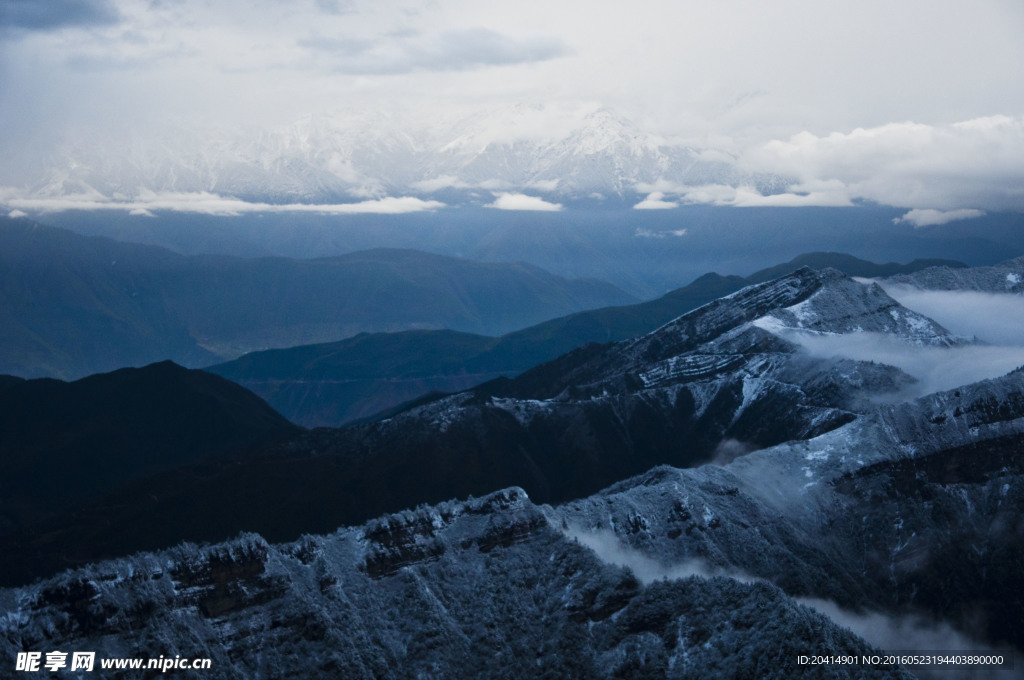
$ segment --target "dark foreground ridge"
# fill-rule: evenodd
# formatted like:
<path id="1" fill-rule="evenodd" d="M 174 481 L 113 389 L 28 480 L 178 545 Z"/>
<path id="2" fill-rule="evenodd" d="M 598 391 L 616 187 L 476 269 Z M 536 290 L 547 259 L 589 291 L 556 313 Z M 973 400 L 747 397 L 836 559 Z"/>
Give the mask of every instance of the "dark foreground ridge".
<path id="1" fill-rule="evenodd" d="M 362 526 L 275 547 L 254 534 L 204 549 L 188 544 L 163 552 L 95 565 L 25 589 L 0 592 L 0 605 L 25 614 L 0 620 L 0 646 L 6 659 L 25 649 L 95 649 L 98 658 L 157 655 L 213 659 L 206 676 L 220 680 L 250 678 L 410 678 L 425 674 L 465 678 L 581 678 L 848 677 L 797 663 L 798 656 L 817 649 L 860 655 L 873 651 L 863 641 L 765 583 L 745 584 L 726 578 L 665 581 L 643 584 L 627 569 L 607 563 L 550 524 L 544 510 L 531 503 L 522 490 L 513 488 L 466 502 L 448 502 L 379 518 Z M 900 678 L 900 672 L 868 670 L 857 677 Z"/>

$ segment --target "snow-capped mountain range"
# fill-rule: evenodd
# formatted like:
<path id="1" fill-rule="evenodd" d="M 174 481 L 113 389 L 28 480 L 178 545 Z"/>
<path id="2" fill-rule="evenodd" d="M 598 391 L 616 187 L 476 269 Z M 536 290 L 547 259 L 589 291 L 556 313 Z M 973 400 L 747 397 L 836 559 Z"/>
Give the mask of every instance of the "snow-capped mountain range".
<path id="1" fill-rule="evenodd" d="M 412 195 L 430 197 L 445 191 L 485 203 L 501 192 L 519 192 L 567 198 L 650 193 L 658 182 L 694 186 L 711 185 L 752 186 L 766 194 L 781 190 L 790 183 L 779 177 L 742 172 L 721 152 L 707 157 L 700 149 L 644 132 L 629 120 L 606 108 L 553 121 L 543 108 L 518 106 L 430 124 L 381 112 L 352 112 L 304 117 L 294 123 L 270 129 L 210 130 L 180 126 L 144 135 L 128 131 L 114 139 L 80 135 L 53 158 L 41 176 L 27 178 L 17 189 L 32 197 L 90 196 L 125 201 L 152 194 L 205 192 L 253 201 L 286 202 L 344 202 L 386 196 Z"/>

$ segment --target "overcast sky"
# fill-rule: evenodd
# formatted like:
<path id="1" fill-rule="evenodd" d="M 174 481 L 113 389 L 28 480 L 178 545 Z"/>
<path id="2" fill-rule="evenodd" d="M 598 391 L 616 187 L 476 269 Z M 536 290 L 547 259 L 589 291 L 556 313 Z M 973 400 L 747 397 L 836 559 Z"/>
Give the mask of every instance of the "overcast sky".
<path id="1" fill-rule="evenodd" d="M 514 103 L 543 104 L 558 112 L 611 106 L 651 132 L 734 154 L 753 170 L 784 171 L 839 205 L 851 195 L 926 210 L 1024 208 L 1019 186 L 1024 174 L 1024 6 L 1020 0 L 751 1 L 451 0 L 0 0 L 0 142 L 6 150 L 7 176 L 18 158 L 45 152 L 52 140 L 185 118 L 209 126 L 275 125 L 307 114 L 341 109 L 414 113 L 421 121 Z M 922 183 L 971 184 L 971 196 L 937 205 L 933 197 L 908 203 L 903 185 L 889 198 L 892 177 L 909 175 Z M 654 205 L 685 197 L 686 188 L 657 187 Z"/>

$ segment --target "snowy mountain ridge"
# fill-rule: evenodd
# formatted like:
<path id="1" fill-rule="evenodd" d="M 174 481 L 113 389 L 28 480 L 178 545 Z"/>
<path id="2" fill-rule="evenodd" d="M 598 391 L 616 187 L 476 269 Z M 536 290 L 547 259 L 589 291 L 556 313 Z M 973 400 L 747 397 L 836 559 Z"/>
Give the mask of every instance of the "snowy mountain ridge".
<path id="1" fill-rule="evenodd" d="M 752 186 L 767 194 L 781 190 L 791 182 L 779 177 L 744 173 L 725 160 L 705 160 L 697 149 L 641 131 L 630 121 L 608 109 L 559 116 L 529 107 L 511 107 L 429 126 L 410 117 L 354 112 L 306 117 L 278 128 L 233 130 L 175 129 L 151 137 L 129 132 L 106 138 L 91 136 L 64 147 L 43 172 L 18 190 L 33 198 L 88 197 L 124 200 L 151 194 L 205 192 L 253 201 L 282 202 L 341 202 L 392 195 L 430 196 L 440 191 L 459 191 L 463 197 L 489 202 L 496 192 L 508 191 L 577 198 L 598 194 L 647 193 L 654 184 Z"/>
<path id="2" fill-rule="evenodd" d="M 884 282 L 889 285 L 936 291 L 968 291 L 998 294 L 1010 294 L 1024 296 L 1024 257 L 1017 257 L 992 266 L 964 268 L 959 270 L 947 267 L 932 267 L 915 273 L 888 277 Z"/>

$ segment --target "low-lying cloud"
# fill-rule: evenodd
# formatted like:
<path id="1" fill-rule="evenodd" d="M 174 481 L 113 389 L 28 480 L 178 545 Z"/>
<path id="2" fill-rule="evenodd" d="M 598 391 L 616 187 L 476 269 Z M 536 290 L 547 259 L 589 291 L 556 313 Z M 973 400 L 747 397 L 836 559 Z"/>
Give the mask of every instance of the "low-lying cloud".
<path id="1" fill-rule="evenodd" d="M 975 218 L 984 216 L 986 212 L 975 209 L 964 209 L 944 211 L 929 209 L 914 209 L 899 218 L 894 218 L 893 223 L 909 223 L 916 227 L 934 226 L 956 221 Z"/>
<path id="2" fill-rule="evenodd" d="M 975 337 L 989 345 L 1024 347 L 1024 296 L 1007 293 L 998 294 L 975 291 L 944 291 L 926 290 L 878 281 L 886 293 L 901 304 L 934 320 L 951 332 L 968 337 Z"/>
<path id="3" fill-rule="evenodd" d="M 627 568 L 644 584 L 666 579 L 670 580 L 697 576 L 705 578 L 724 576 L 747 583 L 762 580 L 735 569 L 727 569 L 716 567 L 698 558 L 692 558 L 676 564 L 666 565 L 645 555 L 622 542 L 614 532 L 606 529 L 583 530 L 579 528 L 571 527 L 563 532 L 567 537 L 590 549 L 604 562 Z"/>
<path id="4" fill-rule="evenodd" d="M 639 184 L 637 190 L 652 192 L 642 201 L 635 205 L 633 209 L 665 209 L 677 207 L 681 204 L 703 204 L 738 207 L 848 207 L 854 205 L 847 187 L 840 181 L 810 181 L 791 185 L 786 192 L 764 195 L 752 186 L 733 186 L 721 184 L 690 186 L 661 180 L 652 184 Z"/>
<path id="5" fill-rule="evenodd" d="M 664 201 L 664 192 L 651 192 L 644 200 L 643 200 L 633 206 L 633 209 L 642 210 L 648 210 L 671 209 L 678 207 L 680 203 L 673 201 Z"/>
<path id="6" fill-rule="evenodd" d="M 501 210 L 524 211 L 560 211 L 564 209 L 564 205 L 548 202 L 541 198 L 519 193 L 502 193 L 497 195 L 496 200 L 485 207 L 495 208 Z"/>
<path id="7" fill-rule="evenodd" d="M 812 598 L 798 598 L 798 602 L 819 612 L 840 626 L 849 630 L 873 646 L 886 651 L 957 652 L 973 651 L 981 653 L 1004 652 L 1013 650 L 998 650 L 969 638 L 956 630 L 949 623 L 931 621 L 919 616 L 894 616 L 876 612 L 855 613 L 841 608 L 832 601 Z M 978 673 L 971 673 L 968 677 L 975 678 L 987 677 L 1011 679 L 1023 677 L 1019 670 L 992 670 L 978 669 Z M 947 669 L 931 671 L 916 667 L 912 671 L 919 678 L 949 678 L 951 671 Z"/>
<path id="8" fill-rule="evenodd" d="M 7 197 L 2 200 L 5 205 L 19 212 L 45 213 L 78 210 L 84 211 L 107 210 L 121 210 L 133 215 L 150 216 L 159 211 L 185 212 L 221 216 L 235 216 L 254 213 L 278 213 L 299 212 L 340 215 L 351 214 L 398 214 L 436 210 L 445 207 L 444 203 L 411 197 L 387 197 L 353 203 L 331 204 L 307 204 L 303 203 L 275 204 L 247 201 L 206 192 L 145 192 L 131 201 L 113 200 L 98 194 L 83 194 L 49 198 L 33 198 Z"/>
<path id="9" fill-rule="evenodd" d="M 915 398 L 935 392 L 949 390 L 982 380 L 1002 376 L 1024 364 L 1024 346 L 967 345 L 947 348 L 914 346 L 880 333 L 821 334 L 789 329 L 780 333 L 784 338 L 799 345 L 812 356 L 823 358 L 842 357 L 859 361 L 872 361 L 896 367 L 915 378 L 918 382 L 900 394 L 897 398 Z"/>

